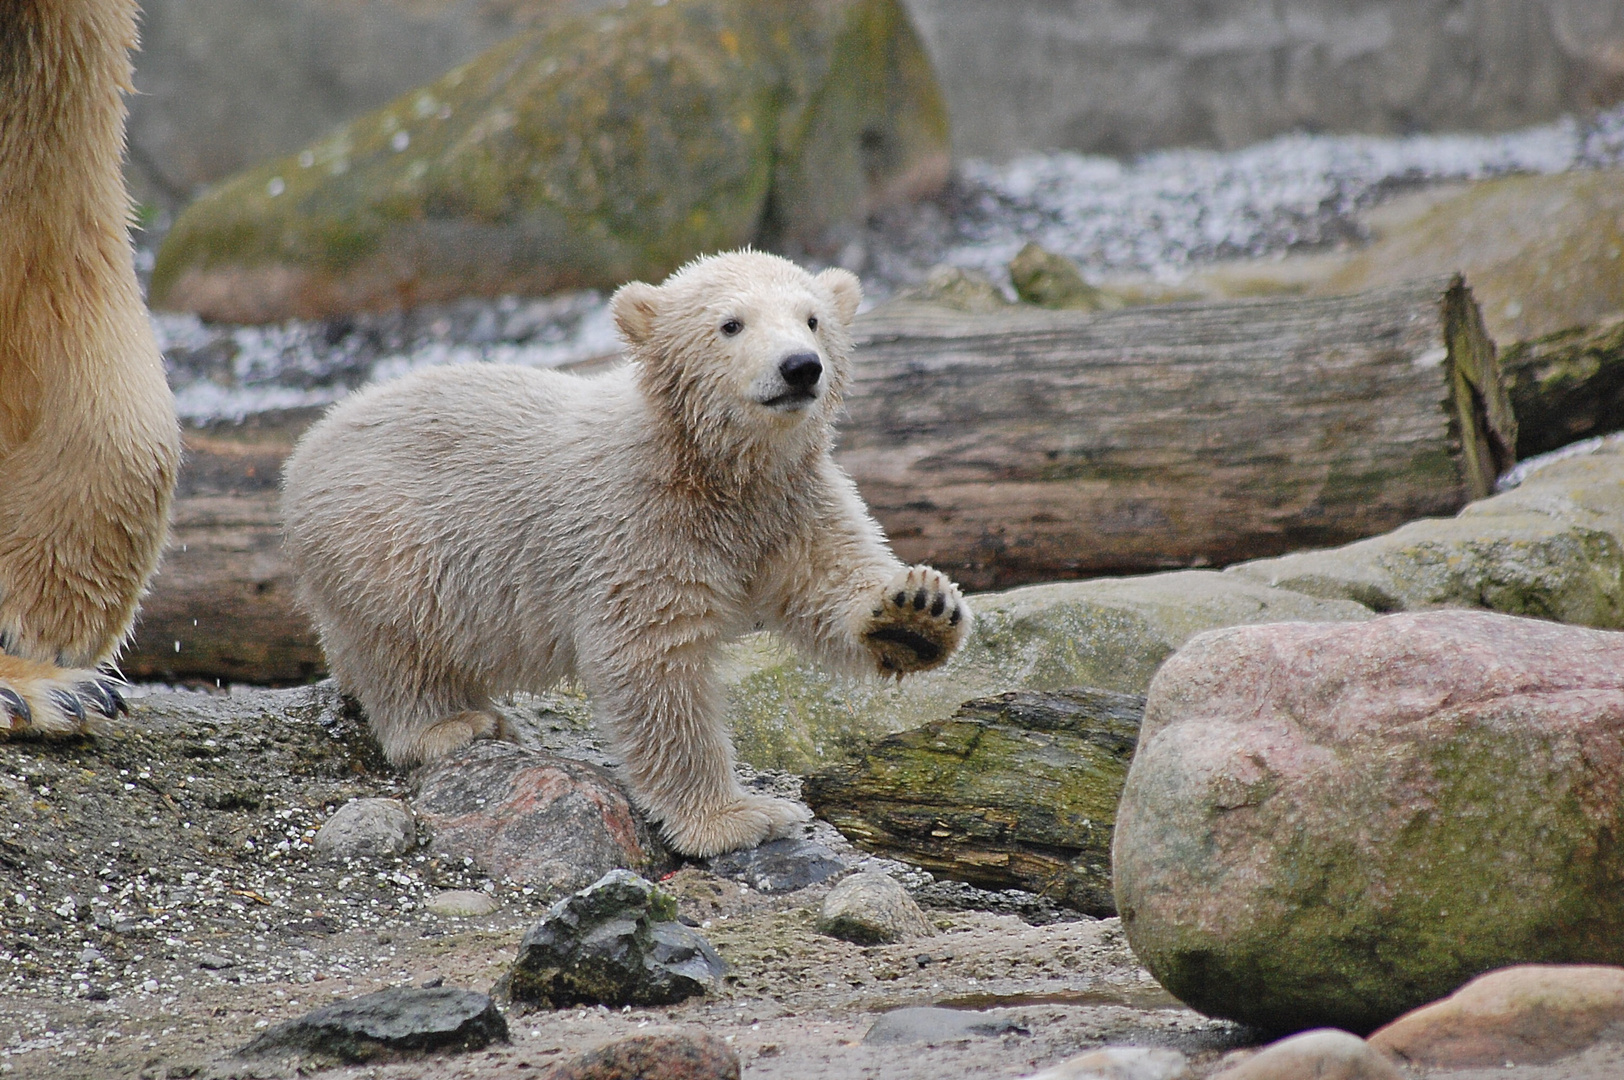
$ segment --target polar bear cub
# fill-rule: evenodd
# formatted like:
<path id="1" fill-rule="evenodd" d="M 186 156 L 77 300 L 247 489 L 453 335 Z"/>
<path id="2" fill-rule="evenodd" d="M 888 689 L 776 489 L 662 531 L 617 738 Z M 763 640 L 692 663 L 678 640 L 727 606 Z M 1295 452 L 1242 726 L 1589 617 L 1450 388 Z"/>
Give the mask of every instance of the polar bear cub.
<path id="1" fill-rule="evenodd" d="M 972 616 L 957 587 L 938 570 L 900 564 L 831 453 L 833 420 L 851 371 L 850 325 L 862 296 L 857 278 L 838 268 L 813 275 L 777 256 L 747 250 L 697 259 L 656 287 L 636 281 L 617 290 L 611 305 L 630 363 L 595 377 L 485 364 L 430 369 L 362 391 L 333 409 L 300 443 L 286 465 L 283 511 L 300 604 L 312 615 L 337 683 L 360 701 L 389 760 L 400 766 L 434 759 L 499 730 L 489 699 L 512 689 L 541 690 L 569 674 L 583 681 L 636 799 L 677 850 L 697 857 L 754 845 L 803 819 L 796 803 L 747 793 L 737 784 L 715 664 L 719 645 L 757 627 L 772 628 L 830 669 L 899 676 L 939 665 L 964 641 Z"/>

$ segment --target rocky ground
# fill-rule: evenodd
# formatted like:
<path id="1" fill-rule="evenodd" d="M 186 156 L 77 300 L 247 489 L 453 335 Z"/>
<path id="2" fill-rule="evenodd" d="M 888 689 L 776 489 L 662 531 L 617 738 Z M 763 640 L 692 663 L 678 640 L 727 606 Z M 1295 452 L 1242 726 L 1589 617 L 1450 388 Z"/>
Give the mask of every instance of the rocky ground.
<path id="1" fill-rule="evenodd" d="M 151 689 L 133 700 L 133 713 L 93 737 L 63 744 L 0 742 L 0 888 L 5 934 L 0 946 L 0 1074 L 19 1077 L 191 1077 L 268 1026 L 329 1002 L 390 986 L 448 985 L 488 991 L 511 962 L 521 936 L 553 898 L 414 851 L 386 861 L 323 864 L 310 848 L 320 824 L 350 798 L 406 795 L 406 779 L 387 771 L 358 721 L 321 689 L 208 694 Z M 927 908 L 936 936 L 892 946 L 859 947 L 822 936 L 814 930 L 818 906 L 834 882 L 773 896 L 688 864 L 663 882 L 733 969 L 715 994 L 676 1007 L 507 1012 L 513 1044 L 463 1057 L 335 1072 L 333 1076 L 504 1076 L 550 1064 L 611 1037 L 669 1025 L 710 1030 L 737 1048 L 751 1077 L 1021 1075 L 1097 1044 L 1128 1042 L 1179 1047 L 1203 1065 L 1252 1040 L 1251 1032 L 1182 1009 L 1135 963 L 1115 920 L 1076 919 L 1034 926 L 1009 913 Z M 988 1012 L 1013 1024 L 1007 1034 L 923 1044 L 865 1045 L 862 1039 L 880 1012 L 918 1004 Z M 456 919 L 429 910 L 432 899 L 448 890 L 484 890 L 499 902 L 491 915 Z"/>

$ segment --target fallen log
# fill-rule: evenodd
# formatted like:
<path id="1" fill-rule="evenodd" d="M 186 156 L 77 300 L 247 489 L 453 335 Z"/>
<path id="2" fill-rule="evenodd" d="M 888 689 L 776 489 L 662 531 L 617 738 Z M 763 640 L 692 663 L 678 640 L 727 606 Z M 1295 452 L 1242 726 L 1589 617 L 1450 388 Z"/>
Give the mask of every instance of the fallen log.
<path id="1" fill-rule="evenodd" d="M 802 791 L 813 810 L 863 849 L 920 866 L 937 875 L 989 889 L 1019 888 L 1095 916 L 1115 915 L 1110 874 L 1110 847 L 1116 809 L 1143 716 L 1144 697 L 1092 688 L 1049 693 L 1018 692 L 965 703 L 953 717 L 883 738 L 849 763 L 807 777 Z"/>
<path id="2" fill-rule="evenodd" d="M 836 451 L 904 560 L 932 562 L 975 590 L 1037 581 L 1227 563 L 1349 542 L 1424 516 L 1449 514 L 1491 490 L 1517 436 L 1493 351 L 1467 287 L 1456 279 L 1415 283 L 1349 297 L 1168 305 L 1099 313 L 1018 308 L 976 316 L 920 303 L 891 305 L 859 318 L 857 363 Z M 123 663 L 131 678 L 301 683 L 323 670 L 318 646 L 292 601 L 274 502 L 281 463 L 313 411 L 189 433 L 171 545 Z"/>
<path id="3" fill-rule="evenodd" d="M 1527 458 L 1551 451 L 1578 440 L 1624 430 L 1624 318 L 1589 327 L 1573 328 L 1507 347 L 1500 362 L 1517 422 L 1517 457 Z"/>
<path id="4" fill-rule="evenodd" d="M 1468 287 L 1457 278 L 1404 284 L 1351 296 L 1181 304 L 1096 313 L 1018 308 L 995 314 L 969 314 L 921 304 L 898 304 L 859 320 L 856 374 L 837 453 L 904 560 L 931 562 L 975 590 L 1037 581 L 1227 563 L 1369 537 L 1421 516 L 1445 515 L 1492 491 L 1495 477 L 1512 463 L 1516 428 L 1490 341 Z"/>

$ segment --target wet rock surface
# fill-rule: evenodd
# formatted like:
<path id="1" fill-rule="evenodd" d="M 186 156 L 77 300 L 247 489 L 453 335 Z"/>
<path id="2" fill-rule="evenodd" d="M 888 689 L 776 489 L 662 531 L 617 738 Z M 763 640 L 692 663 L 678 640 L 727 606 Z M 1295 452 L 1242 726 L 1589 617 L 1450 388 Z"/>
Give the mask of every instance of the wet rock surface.
<path id="1" fill-rule="evenodd" d="M 414 808 L 431 835 L 429 850 L 449 860 L 470 859 L 487 874 L 547 890 L 580 889 L 618 867 L 659 874 L 674 865 L 670 855 L 639 813 L 634 810 L 623 787 L 604 768 L 548 752 L 495 741 L 480 741 L 447 759 L 422 768 L 415 775 Z"/>
<path id="2" fill-rule="evenodd" d="M 1091 915 L 1114 915 L 1109 868 L 1111 835 L 1117 803 L 1137 739 L 1144 703 L 1140 696 L 1085 688 L 1049 693 L 1019 692 L 966 703 L 953 717 L 881 739 L 851 764 L 808 777 L 806 796 L 816 811 L 861 847 L 985 888 L 1022 888 Z"/>
<path id="3" fill-rule="evenodd" d="M 1430 1068 L 1462 1068 L 1545 1064 L 1583 1051 L 1598 1043 L 1624 1042 L 1624 968 L 1593 965 L 1527 965 L 1507 968 L 1479 976 L 1448 997 L 1404 1015 L 1371 1035 L 1370 1044 L 1407 1065 Z"/>
<path id="4" fill-rule="evenodd" d="M 1609 837 L 1624 803 L 1624 635 L 1478 612 L 1439 611 L 1391 616 L 1354 626 L 1283 625 L 1229 629 L 1202 636 L 1168 661 L 1152 685 L 1138 751 L 1118 811 L 1113 864 L 1117 900 L 1136 953 L 1170 991 L 1200 1009 L 1280 1032 L 1325 1025 L 1365 1032 L 1452 990 L 1478 972 L 1513 963 L 1616 962 L 1624 936 L 1624 864 Z"/>
<path id="5" fill-rule="evenodd" d="M 919 1043 L 947 1043 L 979 1037 L 984 1038 L 1012 1035 L 1031 1035 L 1029 1031 L 1007 1016 L 993 1016 L 975 1011 L 928 1007 L 909 1007 L 889 1012 L 879 1018 L 864 1036 L 864 1042 L 873 1045 L 885 1045 Z"/>
<path id="6" fill-rule="evenodd" d="M 241 1059 L 294 1058 L 304 1070 L 337 1063 L 354 1064 L 404 1052 L 470 1051 L 508 1040 L 508 1026 L 492 999 L 481 993 L 445 987 L 429 989 L 392 988 L 358 998 L 322 1006 L 297 1019 L 275 1026 L 236 1053 Z"/>
<path id="7" fill-rule="evenodd" d="M 721 854 L 707 860 L 708 868 L 718 875 L 742 882 L 759 891 L 770 893 L 792 892 L 816 884 L 845 871 L 850 863 L 825 845 L 806 837 L 786 837 L 768 841 L 755 848 Z"/>
<path id="8" fill-rule="evenodd" d="M 707 940 L 677 921 L 677 902 L 649 882 L 626 870 L 617 870 L 551 907 L 545 918 L 524 936 L 512 968 L 502 982 L 502 992 L 516 1001 L 529 1002 L 556 1009 L 578 1004 L 639 1005 L 671 1004 L 707 992 L 727 967 Z"/>
<path id="9" fill-rule="evenodd" d="M 723 1040 L 711 1034 L 695 1032 L 637 1036 L 616 1041 L 560 1064 L 547 1074 L 547 1080 L 740 1080 L 741 1065 L 738 1053 Z"/>

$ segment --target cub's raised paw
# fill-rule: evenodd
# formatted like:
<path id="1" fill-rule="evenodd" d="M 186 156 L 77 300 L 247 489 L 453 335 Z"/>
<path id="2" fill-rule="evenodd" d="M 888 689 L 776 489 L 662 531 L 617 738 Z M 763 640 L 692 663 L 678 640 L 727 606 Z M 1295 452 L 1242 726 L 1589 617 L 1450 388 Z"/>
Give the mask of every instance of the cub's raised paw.
<path id="1" fill-rule="evenodd" d="M 0 738 L 22 736 L 66 737 L 89 730 L 97 719 L 114 717 L 129 711 L 117 678 L 98 672 L 63 668 L 10 656 L 0 656 Z"/>
<path id="2" fill-rule="evenodd" d="M 684 855 L 701 858 L 730 851 L 754 847 L 765 841 L 788 833 L 811 817 L 810 810 L 797 802 L 761 795 L 744 795 L 732 802 L 707 810 L 684 815 L 666 815 L 660 827 L 672 849 Z"/>
<path id="3" fill-rule="evenodd" d="M 932 668 L 945 661 L 967 637 L 972 617 L 968 606 L 954 583 L 940 572 L 922 565 L 909 568 L 886 585 L 862 634 L 882 673 L 896 676 Z"/>

